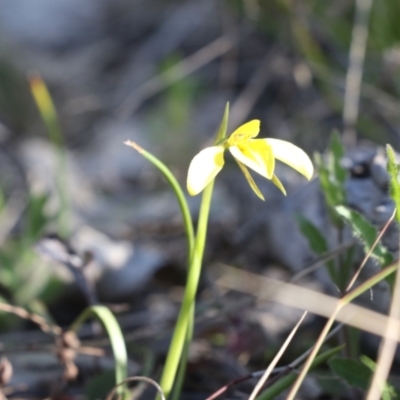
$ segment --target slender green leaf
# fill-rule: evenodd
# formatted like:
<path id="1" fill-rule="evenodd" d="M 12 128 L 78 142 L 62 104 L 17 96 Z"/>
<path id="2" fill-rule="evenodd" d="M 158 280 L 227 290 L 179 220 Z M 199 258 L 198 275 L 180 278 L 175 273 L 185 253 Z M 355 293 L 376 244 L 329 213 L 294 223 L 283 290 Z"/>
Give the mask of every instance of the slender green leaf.
<path id="1" fill-rule="evenodd" d="M 307 239 L 309 243 L 311 250 L 317 254 L 321 254 L 327 252 L 329 248 L 325 238 L 321 231 L 310 221 L 301 215 L 297 215 L 296 218 L 299 225 L 300 229 L 303 234 Z"/>
<path id="2" fill-rule="evenodd" d="M 389 174 L 390 180 L 390 195 L 394 202 L 397 211 L 396 216 L 397 223 L 400 223 L 400 182 L 399 184 L 400 168 L 396 161 L 395 154 L 392 147 L 388 144 L 386 148 L 388 161 L 387 170 Z"/>
<path id="3" fill-rule="evenodd" d="M 350 226 L 355 237 L 359 239 L 363 245 L 366 253 L 371 249 L 378 235 L 378 233 L 375 227 L 359 213 L 344 206 L 336 206 L 336 211 Z M 380 243 L 378 243 L 373 250 L 371 254 L 371 257 L 378 261 L 381 266 L 387 266 L 393 261 L 393 257 L 389 251 Z"/>
<path id="4" fill-rule="evenodd" d="M 333 207 L 337 205 L 342 204 L 340 193 L 337 189 L 338 189 L 337 185 L 334 180 L 331 172 L 328 168 L 326 163 L 322 159 L 320 154 L 315 154 L 315 163 L 318 167 L 319 177 L 321 188 L 323 192 L 327 203 L 329 207 Z"/>
<path id="5" fill-rule="evenodd" d="M 341 161 L 344 155 L 344 150 L 338 133 L 334 132 L 331 138 L 328 153 L 323 160 L 320 154 L 316 154 L 315 158 L 315 162 L 318 168 L 320 184 L 328 207 L 328 211 L 332 222 L 337 228 L 341 229 L 343 225 L 342 221 L 336 214 L 334 208 L 339 205 L 346 203 L 346 194 L 344 184 L 347 178 L 347 170 L 341 165 Z"/>
<path id="6" fill-rule="evenodd" d="M 67 170 L 67 158 L 63 135 L 61 129 L 56 109 L 51 96 L 44 81 L 42 79 L 39 74 L 35 73 L 29 76 L 31 92 L 46 129 L 50 142 L 54 145 L 57 150 L 56 181 L 56 188 L 60 203 L 57 217 L 58 221 L 58 228 L 60 236 L 66 237 L 70 236 L 71 208 L 68 191 Z"/>
<path id="7" fill-rule="evenodd" d="M 213 190 L 214 181 L 211 181 L 204 190 L 201 202 L 195 244 L 189 270 L 183 301 L 173 335 L 160 383 L 163 392 L 168 399 L 172 388 L 176 378 L 176 373 L 182 354 L 189 327 L 193 320 L 194 309 L 195 305 L 195 299 L 199 282 L 207 234 L 207 230 L 209 214 Z M 156 399 L 160 399 L 159 394 Z"/>
<path id="8" fill-rule="evenodd" d="M 84 322 L 89 318 L 94 316 L 102 323 L 106 330 L 110 341 L 115 361 L 115 376 L 116 384 L 123 382 L 128 376 L 127 369 L 128 371 L 128 361 L 124 338 L 118 322 L 112 312 L 107 307 L 99 305 L 86 308 L 79 317 L 75 320 L 70 329 L 76 332 L 82 324 Z M 125 393 L 126 387 L 122 386 L 118 389 L 120 394 Z"/>
<path id="9" fill-rule="evenodd" d="M 306 238 L 311 249 L 315 253 L 319 255 L 325 253 L 330 249 L 325 238 L 321 231 L 310 221 L 301 215 L 296 216 L 299 226 L 300 230 L 305 238 Z M 327 262 L 328 271 L 333 282 L 336 282 L 336 273 L 334 264 L 333 259 Z"/>

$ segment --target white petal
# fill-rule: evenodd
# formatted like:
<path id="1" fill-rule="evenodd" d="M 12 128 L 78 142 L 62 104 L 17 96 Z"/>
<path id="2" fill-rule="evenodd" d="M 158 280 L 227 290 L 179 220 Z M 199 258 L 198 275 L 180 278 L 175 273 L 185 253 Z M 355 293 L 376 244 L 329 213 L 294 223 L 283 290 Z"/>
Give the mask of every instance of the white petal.
<path id="1" fill-rule="evenodd" d="M 223 156 L 224 150 L 224 146 L 213 146 L 205 149 L 198 153 L 192 160 L 189 167 L 187 179 L 187 189 L 190 195 L 194 196 L 201 192 L 216 176 L 222 168 L 224 164 L 224 160 Z"/>
<path id="2" fill-rule="evenodd" d="M 310 180 L 313 174 L 313 165 L 309 157 L 303 150 L 289 142 L 283 140 L 267 138 L 269 139 L 263 139 L 272 146 L 273 154 L 276 159 L 285 163 L 303 175 Z"/>

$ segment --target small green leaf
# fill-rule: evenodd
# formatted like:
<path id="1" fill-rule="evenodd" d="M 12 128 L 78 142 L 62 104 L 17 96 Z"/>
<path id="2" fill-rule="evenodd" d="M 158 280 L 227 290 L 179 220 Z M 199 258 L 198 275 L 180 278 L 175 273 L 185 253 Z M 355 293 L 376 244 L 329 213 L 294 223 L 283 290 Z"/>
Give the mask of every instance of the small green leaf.
<path id="1" fill-rule="evenodd" d="M 341 165 L 341 161 L 344 156 L 344 149 L 341 141 L 340 136 L 337 130 L 332 133 L 330 145 L 330 150 L 333 156 L 332 165 L 332 171 L 336 179 L 340 184 L 344 184 L 347 177 L 347 172 L 345 168 Z"/>
<path id="2" fill-rule="evenodd" d="M 310 247 L 312 251 L 318 254 L 321 254 L 328 251 L 329 249 L 325 238 L 319 229 L 310 221 L 301 215 L 297 215 L 296 217 L 299 224 L 300 229 L 303 234 L 307 239 Z"/>
<path id="3" fill-rule="evenodd" d="M 222 120 L 214 142 L 215 145 L 220 143 L 221 142 L 225 139 L 227 130 L 229 114 L 229 102 L 227 102 L 224 112 Z"/>
<path id="4" fill-rule="evenodd" d="M 324 195 L 330 217 L 331 220 L 336 227 L 340 229 L 343 227 L 342 221 L 335 213 L 334 207 L 346 203 L 346 193 L 344 185 L 347 178 L 347 170 L 341 165 L 341 161 L 344 155 L 344 149 L 339 134 L 335 131 L 331 137 L 328 154 L 322 159 L 321 155 L 316 154 L 315 159 L 315 164 L 317 165 L 319 174 L 320 185 Z"/>
<path id="5" fill-rule="evenodd" d="M 387 168 L 390 178 L 390 195 L 394 202 L 397 211 L 396 216 L 397 223 L 400 223 L 400 185 L 399 180 L 400 168 L 396 161 L 395 154 L 392 147 L 388 144 L 386 148 L 388 161 Z"/>
<path id="6" fill-rule="evenodd" d="M 362 363 L 352 359 L 344 358 L 340 357 L 336 357 L 336 358 L 329 360 L 328 363 L 333 372 L 351 386 L 360 388 L 367 391 L 372 375 L 372 371 L 366 366 Z"/>
<path id="7" fill-rule="evenodd" d="M 330 172 L 328 168 L 322 158 L 320 154 L 315 154 L 315 163 L 318 168 L 320 184 L 322 189 L 328 206 L 331 207 L 341 204 L 341 200 L 338 196 L 337 185 L 335 185 Z"/>
<path id="8" fill-rule="evenodd" d="M 320 230 L 310 221 L 301 215 L 296 216 L 299 226 L 300 230 L 304 236 L 307 240 L 310 247 L 313 252 L 319 255 L 326 253 L 329 249 L 327 242 L 324 236 Z M 330 276 L 334 283 L 336 281 L 336 274 L 334 264 L 332 260 L 327 262 L 328 270 Z"/>
<path id="9" fill-rule="evenodd" d="M 330 218 L 334 225 L 338 228 L 342 228 L 342 221 L 335 212 L 334 208 L 339 205 L 344 204 L 346 199 L 344 185 L 335 175 L 333 165 L 338 164 L 340 161 L 334 161 L 332 152 L 328 156 L 328 162 L 322 159 L 320 154 L 315 154 L 315 164 L 317 165 L 318 169 L 320 185 L 325 198 Z M 340 180 L 344 178 L 340 176 Z"/>
<path id="10" fill-rule="evenodd" d="M 378 235 L 376 228 L 358 212 L 341 205 L 335 208 L 336 212 L 349 224 L 355 237 L 361 241 L 364 247 L 364 251 L 367 253 L 373 245 Z M 389 251 L 380 243 L 378 243 L 373 250 L 371 254 L 372 258 L 376 259 L 381 266 L 387 266 L 393 261 L 393 257 Z"/>

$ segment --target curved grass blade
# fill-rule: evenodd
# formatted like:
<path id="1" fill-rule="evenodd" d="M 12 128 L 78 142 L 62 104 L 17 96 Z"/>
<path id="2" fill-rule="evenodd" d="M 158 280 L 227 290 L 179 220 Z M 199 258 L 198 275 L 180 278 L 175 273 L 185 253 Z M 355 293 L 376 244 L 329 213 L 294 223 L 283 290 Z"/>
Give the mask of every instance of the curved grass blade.
<path id="1" fill-rule="evenodd" d="M 91 317 L 96 317 L 103 325 L 107 332 L 108 337 L 109 337 L 115 361 L 115 372 L 116 384 L 123 382 L 127 377 L 127 367 L 128 361 L 124 338 L 118 322 L 112 312 L 107 307 L 99 305 L 86 308 L 70 327 L 72 331 L 76 332 L 82 324 L 84 322 Z M 122 386 L 118 388 L 119 394 L 123 395 L 126 390 L 126 386 Z"/>

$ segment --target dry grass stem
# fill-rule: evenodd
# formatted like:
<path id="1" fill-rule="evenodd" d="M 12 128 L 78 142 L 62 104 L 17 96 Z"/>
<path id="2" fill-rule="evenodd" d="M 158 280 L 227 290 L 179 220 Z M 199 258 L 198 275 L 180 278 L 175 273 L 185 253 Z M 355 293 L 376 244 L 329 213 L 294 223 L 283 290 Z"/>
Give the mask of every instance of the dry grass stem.
<path id="1" fill-rule="evenodd" d="M 147 100 L 165 89 L 174 83 L 184 78 L 233 48 L 236 42 L 236 30 L 220 37 L 162 73 L 147 81 L 129 96 L 124 102 L 117 113 L 121 119 L 126 119 L 132 114 Z"/>
<path id="2" fill-rule="evenodd" d="M 216 280 L 217 285 L 233 290 L 235 290 L 255 296 L 260 299 L 273 301 L 299 309 L 304 310 L 328 318 L 334 313 L 340 300 L 336 298 L 304 287 L 261 276 L 257 274 L 252 273 L 227 266 L 221 266 L 217 269 L 220 275 Z M 339 321 L 371 333 L 381 336 L 386 334 L 385 326 L 391 318 L 382 314 L 354 304 L 346 304 L 335 317 Z M 393 334 L 394 330 L 387 333 L 388 337 L 399 342 L 400 340 L 399 334 Z M 400 320 L 393 319 L 392 323 L 396 330 L 400 328 Z M 393 270 L 397 267 L 393 266 Z"/>
<path id="3" fill-rule="evenodd" d="M 307 311 L 305 311 L 298 322 L 289 335 L 272 361 L 255 387 L 248 400 L 254 400 L 261 389 L 274 369 L 284 352 L 290 343 L 301 324 L 307 314 Z"/>
<path id="4" fill-rule="evenodd" d="M 38 325 L 43 332 L 52 334 L 58 337 L 62 333 L 62 329 L 58 326 L 48 324 L 48 323 L 42 316 L 29 312 L 22 307 L 10 305 L 6 303 L 0 303 L 0 311 L 14 314 L 21 318 L 29 320 Z"/>
<path id="5" fill-rule="evenodd" d="M 368 28 L 370 12 L 372 4 L 372 0 L 356 0 L 355 17 L 353 28 L 349 59 L 349 66 L 347 71 L 345 93 L 343 115 L 343 120 L 344 128 L 343 137 L 344 143 L 348 146 L 354 146 L 356 142 L 356 137 L 355 126 L 358 117 L 359 103 L 364 61 L 368 36 Z"/>
<path id="6" fill-rule="evenodd" d="M 389 318 L 386 325 L 383 338 L 380 346 L 376 369 L 370 386 L 370 389 L 366 398 L 368 400 L 380 400 L 382 392 L 391 367 L 397 346 L 397 341 L 390 336 L 399 336 L 400 332 L 400 327 L 397 322 L 400 317 L 400 275 L 398 269 L 397 271 L 393 296 L 389 313 Z M 400 266 L 400 259 L 398 262 L 398 266 Z"/>

